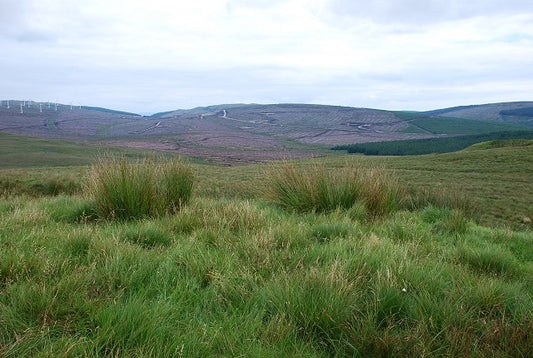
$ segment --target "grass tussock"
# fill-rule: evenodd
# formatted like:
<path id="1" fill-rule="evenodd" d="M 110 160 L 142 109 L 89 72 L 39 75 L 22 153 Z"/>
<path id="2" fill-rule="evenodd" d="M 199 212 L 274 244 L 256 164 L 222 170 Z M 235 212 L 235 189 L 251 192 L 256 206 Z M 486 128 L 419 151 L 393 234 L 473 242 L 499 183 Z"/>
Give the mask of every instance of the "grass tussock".
<path id="1" fill-rule="evenodd" d="M 372 217 L 379 217 L 397 210 L 402 207 L 405 197 L 405 191 L 393 175 L 382 169 L 361 169 L 351 166 L 344 168 L 328 169 L 324 166 L 316 165 L 308 167 L 298 166 L 292 163 L 285 163 L 279 166 L 271 166 L 266 176 L 265 196 L 274 203 L 284 208 L 297 212 L 329 212 L 339 209 L 350 209 L 356 206 L 358 212 L 365 212 Z M 361 203 L 365 207 L 361 210 Z"/>
<path id="2" fill-rule="evenodd" d="M 191 168 L 180 159 L 143 159 L 133 162 L 129 162 L 124 158 L 101 161 L 94 165 L 90 177 L 87 189 L 88 195 L 93 199 L 98 217 L 125 220 L 162 215 L 170 213 L 175 213 L 185 204 L 189 201 L 193 187 L 193 174 Z"/>

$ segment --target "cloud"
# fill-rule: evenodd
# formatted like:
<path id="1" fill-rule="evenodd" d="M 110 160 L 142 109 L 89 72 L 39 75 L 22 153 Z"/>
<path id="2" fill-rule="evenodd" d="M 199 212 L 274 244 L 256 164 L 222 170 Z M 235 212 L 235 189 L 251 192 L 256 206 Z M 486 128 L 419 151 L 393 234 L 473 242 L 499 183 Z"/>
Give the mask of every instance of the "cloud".
<path id="1" fill-rule="evenodd" d="M 290 101 L 401 108 L 419 107 L 440 101 L 447 104 L 468 98 L 475 102 L 475 93 L 468 88 L 478 88 L 479 98 L 508 98 L 508 94 L 533 93 L 533 75 L 530 64 L 533 53 L 533 4 L 528 1 L 432 1 L 286 0 L 208 0 L 186 1 L 151 0 L 149 7 L 144 0 L 44 0 L 12 1 L 0 0 L 0 47 L 11 56 L 0 56 L 0 67 L 4 74 L 0 97 L 34 98 L 51 96 L 59 100 L 116 106 L 135 111 L 172 109 L 172 98 L 178 108 L 225 102 L 286 102 Z"/>
<path id="2" fill-rule="evenodd" d="M 533 9 L 533 2 L 526 0 L 471 0 L 467 1 L 459 0 L 428 0 L 424 1 L 412 0 L 393 1 L 389 0 L 375 0 L 371 1 L 359 0 L 330 0 L 327 7 L 335 16 L 354 19 L 368 19 L 376 23 L 385 24 L 406 24 L 414 26 L 419 25 L 432 24 L 444 21 L 459 20 L 467 18 L 489 16 L 506 16 L 512 14 L 532 13 Z"/>

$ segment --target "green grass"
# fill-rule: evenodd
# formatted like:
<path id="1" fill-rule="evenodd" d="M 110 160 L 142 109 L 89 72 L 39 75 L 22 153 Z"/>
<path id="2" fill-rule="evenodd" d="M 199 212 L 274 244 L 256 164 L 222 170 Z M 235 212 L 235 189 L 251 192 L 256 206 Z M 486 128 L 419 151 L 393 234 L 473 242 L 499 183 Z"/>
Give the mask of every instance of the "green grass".
<path id="1" fill-rule="evenodd" d="M 356 167 L 365 170 L 378 167 L 393 172 L 402 185 L 406 186 L 411 195 L 416 194 L 418 202 L 423 202 L 425 192 L 430 196 L 427 200 L 427 204 L 439 202 L 438 206 L 448 205 L 451 209 L 458 208 L 477 212 L 478 221 L 486 225 L 506 225 L 517 229 L 532 228 L 528 220 L 533 218 L 533 213 L 530 199 L 533 195 L 533 186 L 530 179 L 533 175 L 533 154 L 530 141 L 511 142 L 505 141 L 498 144 L 481 144 L 457 153 L 397 157 L 343 156 L 328 157 L 299 161 L 300 165 L 319 166 L 323 165 L 328 171 L 334 171 L 339 168 Z M 49 167 L 0 170 L 0 197 L 10 197 L 24 195 L 34 197 L 59 194 L 77 194 L 82 192 L 83 183 L 88 174 L 88 166 L 75 167 Z M 259 197 L 259 185 L 264 178 L 265 168 L 260 165 L 233 167 L 224 167 L 191 163 L 195 177 L 195 191 L 198 196 L 213 198 L 236 198 L 253 199 Z M 50 194 L 45 188 L 54 186 L 61 189 Z M 61 183 L 61 185 L 46 185 L 48 181 Z M 472 204 L 462 208 L 469 200 Z M 468 201 L 455 200 L 467 197 Z"/>
<path id="2" fill-rule="evenodd" d="M 92 196 L 82 190 L 97 168 L 108 174 L 124 165 L 124 173 L 164 174 L 167 161 L 115 161 L 116 167 L 64 167 L 9 169 L 0 170 L 0 183 L 11 183 L 0 195 L 0 357 L 52 356 L 95 357 L 133 356 L 176 357 L 260 356 L 351 357 L 415 356 L 436 357 L 528 357 L 533 343 L 533 233 L 525 218 L 532 218 L 533 176 L 533 152 L 529 141 L 483 143 L 456 153 L 410 157 L 339 156 L 285 163 L 228 168 L 193 164 L 195 190 L 187 204 L 162 215 L 147 215 L 135 220 L 100 220 Z M 289 205 L 275 205 L 262 189 L 276 182 L 317 198 L 321 209 L 295 210 Z M 387 192 L 387 182 L 405 195 L 400 205 L 371 221 L 369 199 Z M 52 179 L 73 184 L 48 193 L 32 186 Z M 346 188 L 354 189 L 356 201 L 342 199 Z M 140 179 L 128 184 L 143 184 Z"/>
<path id="3" fill-rule="evenodd" d="M 49 198 L 14 197 L 0 200 L 0 355 L 6 357 L 35 356 L 152 356 L 156 357 L 281 356 L 340 357 L 415 356 L 441 357 L 454 356 L 527 356 L 533 343 L 533 261 L 530 253 L 533 242 L 532 232 L 482 227 L 449 209 L 428 207 L 412 211 L 399 210 L 378 221 L 369 221 L 353 216 L 350 210 L 338 209 L 325 213 L 296 213 L 267 204 L 264 200 L 202 198 L 195 195 L 189 204 L 173 215 L 132 221 L 89 221 L 72 220 L 89 199 L 66 195 Z M 447 222 L 459 215 L 465 226 Z"/>
<path id="4" fill-rule="evenodd" d="M 279 164 L 230 168 L 192 164 L 196 189 L 188 204 L 165 215 L 125 221 L 97 220 L 93 195 L 81 196 L 83 184 L 91 175 L 90 167 L 4 170 L 3 174 L 22 188 L 51 176 L 67 177 L 81 189 L 73 193 L 66 190 L 53 197 L 14 191 L 4 193 L 0 205 L 0 355 L 8 357 L 31 356 L 277 356 L 356 357 L 389 356 L 527 356 L 533 343 L 533 250 L 533 234 L 521 220 L 530 213 L 532 153 L 528 142 L 482 144 L 459 153 L 413 157 L 334 157 Z M 126 174 L 123 180 L 131 179 L 125 192 L 134 203 L 142 196 L 131 189 L 166 172 L 160 162 L 147 160 L 141 165 L 124 161 L 94 167 L 92 175 Z M 398 205 L 385 213 L 374 208 L 369 200 L 387 192 L 390 186 L 403 193 Z M 289 198 L 288 205 L 275 206 L 261 189 L 276 183 L 304 198 Z M 498 217 L 493 211 L 509 206 L 514 215 Z M 470 219 L 477 212 L 479 222 L 489 222 L 496 226 L 490 229 Z M 379 220 L 366 220 L 373 209 L 379 214 Z M 495 218 L 515 229 L 495 225 Z M 166 185 L 179 182 L 173 175 Z M 120 175 L 109 182 L 122 183 Z"/>
<path id="5" fill-rule="evenodd" d="M 171 159 L 155 158 L 129 162 L 124 158 L 108 160 L 102 160 L 93 166 L 87 187 L 87 194 L 94 202 L 95 210 L 98 216 L 103 219 L 107 218 L 125 220 L 175 213 L 189 201 L 192 192 L 193 182 L 193 174 L 189 166 L 179 159 Z"/>
<path id="6" fill-rule="evenodd" d="M 285 208 L 299 212 L 321 212 L 330 211 L 340 208 L 346 209 L 352 207 L 361 196 L 360 191 L 361 174 L 354 168 L 332 172 L 327 172 L 325 167 L 315 166 L 308 168 L 302 168 L 290 163 L 286 163 L 271 167 L 265 175 L 268 179 L 265 188 L 265 194 L 275 203 Z"/>
<path id="7" fill-rule="evenodd" d="M 2 149 L 0 152 L 0 169 L 4 169 L 61 166 L 71 166 L 88 165 L 96 162 L 97 158 L 103 155 L 101 148 L 90 143 L 78 143 L 66 141 L 41 139 L 36 138 L 16 136 L 0 132 L 0 146 Z M 139 158 L 151 155 L 149 151 L 123 148 L 105 148 L 105 154 L 112 156 L 125 156 L 129 158 Z"/>

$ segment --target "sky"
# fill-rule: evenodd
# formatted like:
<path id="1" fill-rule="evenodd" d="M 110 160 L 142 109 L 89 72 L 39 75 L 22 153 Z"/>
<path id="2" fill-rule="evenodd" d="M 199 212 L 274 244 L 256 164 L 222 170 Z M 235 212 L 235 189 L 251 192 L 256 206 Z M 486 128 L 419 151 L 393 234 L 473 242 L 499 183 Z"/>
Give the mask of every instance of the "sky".
<path id="1" fill-rule="evenodd" d="M 175 109 L 226 103 L 312 103 L 401 110 L 427 110 L 459 105 L 528 100 L 533 100 L 533 0 L 197 0 L 0 0 L 0 99 L 46 101 L 98 106 L 144 114 Z"/>

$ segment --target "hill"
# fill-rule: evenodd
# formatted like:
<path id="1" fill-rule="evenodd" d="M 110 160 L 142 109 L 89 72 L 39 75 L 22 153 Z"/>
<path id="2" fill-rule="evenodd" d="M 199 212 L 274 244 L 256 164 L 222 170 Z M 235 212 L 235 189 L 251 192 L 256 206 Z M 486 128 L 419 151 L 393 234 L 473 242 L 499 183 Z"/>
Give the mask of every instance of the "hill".
<path id="1" fill-rule="evenodd" d="M 207 158 L 211 161 L 230 164 L 255 162 L 283 158 L 298 158 L 323 155 L 331 146 L 358 143 L 431 138 L 449 135 L 481 134 L 489 132 L 515 130 L 525 126 L 533 126 L 527 111 L 532 102 L 523 102 L 450 109 L 428 112 L 402 112 L 373 109 L 309 104 L 227 104 L 164 112 L 148 117 L 96 107 L 72 106 L 10 100 L 10 109 L 4 99 L 0 108 L 0 132 L 36 137 L 83 141 L 88 144 L 141 148 L 173 152 L 196 157 Z M 480 113 L 481 117 L 472 119 L 475 113 Z"/>
<path id="2" fill-rule="evenodd" d="M 455 107 L 425 112 L 428 114 L 443 116 L 448 116 L 467 119 L 488 121 L 526 126 L 533 126 L 533 102 L 509 102 L 507 103 L 500 103 L 477 105 Z"/>

